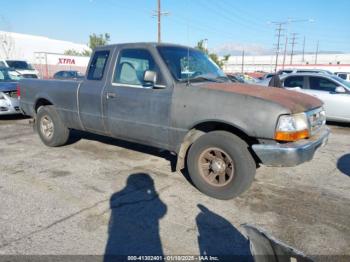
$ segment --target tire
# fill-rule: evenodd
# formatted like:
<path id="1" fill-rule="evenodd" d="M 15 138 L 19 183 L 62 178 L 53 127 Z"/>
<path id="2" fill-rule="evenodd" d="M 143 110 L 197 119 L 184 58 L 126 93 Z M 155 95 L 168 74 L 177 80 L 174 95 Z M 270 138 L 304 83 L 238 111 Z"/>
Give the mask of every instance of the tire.
<path id="1" fill-rule="evenodd" d="M 195 141 L 188 152 L 187 163 L 189 174 L 195 186 L 202 192 L 212 197 L 224 200 L 231 199 L 240 195 L 249 188 L 254 179 L 256 171 L 256 164 L 254 159 L 248 149 L 248 145 L 242 139 L 231 133 L 224 131 L 214 131 L 201 136 Z"/>
<path id="2" fill-rule="evenodd" d="M 43 106 L 39 108 L 36 116 L 36 120 L 35 127 L 41 139 L 44 144 L 50 147 L 57 147 L 66 144 L 69 138 L 69 129 L 65 126 L 53 105 L 51 106 Z"/>

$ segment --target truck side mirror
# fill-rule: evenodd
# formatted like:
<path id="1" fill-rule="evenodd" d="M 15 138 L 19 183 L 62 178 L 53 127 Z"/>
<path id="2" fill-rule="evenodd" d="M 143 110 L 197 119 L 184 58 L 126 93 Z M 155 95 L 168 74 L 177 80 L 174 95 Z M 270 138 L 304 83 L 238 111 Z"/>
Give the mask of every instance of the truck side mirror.
<path id="1" fill-rule="evenodd" d="M 345 93 L 346 91 L 343 87 L 339 86 L 337 88 L 336 86 L 335 93 Z"/>
<path id="2" fill-rule="evenodd" d="M 154 86 L 156 84 L 157 78 L 157 73 L 155 71 L 147 70 L 144 72 L 144 76 L 143 80 L 145 85 L 148 86 Z"/>

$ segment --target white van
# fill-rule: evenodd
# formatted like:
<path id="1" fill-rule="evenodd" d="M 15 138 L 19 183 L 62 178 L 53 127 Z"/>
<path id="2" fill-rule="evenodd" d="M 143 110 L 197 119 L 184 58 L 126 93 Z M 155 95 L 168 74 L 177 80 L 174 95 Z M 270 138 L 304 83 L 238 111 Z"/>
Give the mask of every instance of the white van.
<path id="1" fill-rule="evenodd" d="M 5 62 L 7 67 L 13 68 L 14 69 L 19 73 L 20 73 L 23 78 L 39 78 L 38 75 L 39 75 L 38 71 L 33 68 L 33 66 L 24 60 L 6 60 Z"/>

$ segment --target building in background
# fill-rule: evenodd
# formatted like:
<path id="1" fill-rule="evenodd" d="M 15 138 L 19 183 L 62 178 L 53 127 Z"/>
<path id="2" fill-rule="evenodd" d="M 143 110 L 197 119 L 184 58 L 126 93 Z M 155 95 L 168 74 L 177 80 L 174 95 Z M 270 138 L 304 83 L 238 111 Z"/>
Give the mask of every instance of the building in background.
<path id="1" fill-rule="evenodd" d="M 293 60 L 293 64 L 290 64 L 290 56 L 286 57 L 285 63 L 283 66 L 283 55 L 279 57 L 278 65 L 276 70 L 291 68 L 323 69 L 328 70 L 332 72 L 350 72 L 350 54 L 344 54 L 340 53 L 338 54 L 318 54 L 316 57 L 316 54 L 294 55 Z M 259 71 L 268 72 L 273 72 L 275 68 L 275 55 L 271 55 L 267 56 L 246 56 L 242 60 L 242 56 L 231 56 L 228 61 L 224 67 L 224 71 L 227 73 L 241 73 L 243 68 L 243 72 L 255 72 Z M 244 64 L 241 62 L 244 61 Z"/>
<path id="2" fill-rule="evenodd" d="M 84 74 L 90 57 L 71 56 L 63 55 L 66 50 L 72 49 L 82 53 L 85 50 L 91 50 L 86 44 L 79 44 L 67 41 L 51 39 L 47 37 L 16 33 L 12 32 L 0 31 L 0 59 L 25 60 L 32 64 L 39 72 L 41 78 L 51 78 L 55 72 L 62 70 L 76 70 Z"/>

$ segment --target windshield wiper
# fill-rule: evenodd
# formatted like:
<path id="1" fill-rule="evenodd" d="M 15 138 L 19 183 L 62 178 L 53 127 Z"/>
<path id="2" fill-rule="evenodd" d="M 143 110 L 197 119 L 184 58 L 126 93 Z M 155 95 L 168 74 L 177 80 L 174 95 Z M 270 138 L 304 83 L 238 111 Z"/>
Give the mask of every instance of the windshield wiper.
<path id="1" fill-rule="evenodd" d="M 223 81 L 218 80 L 220 79 L 204 76 L 206 75 L 198 75 L 198 76 L 191 78 L 186 79 L 182 79 L 181 82 L 190 82 L 188 83 L 196 82 L 200 82 L 207 81 L 212 82 L 216 82 L 218 83 Z"/>

